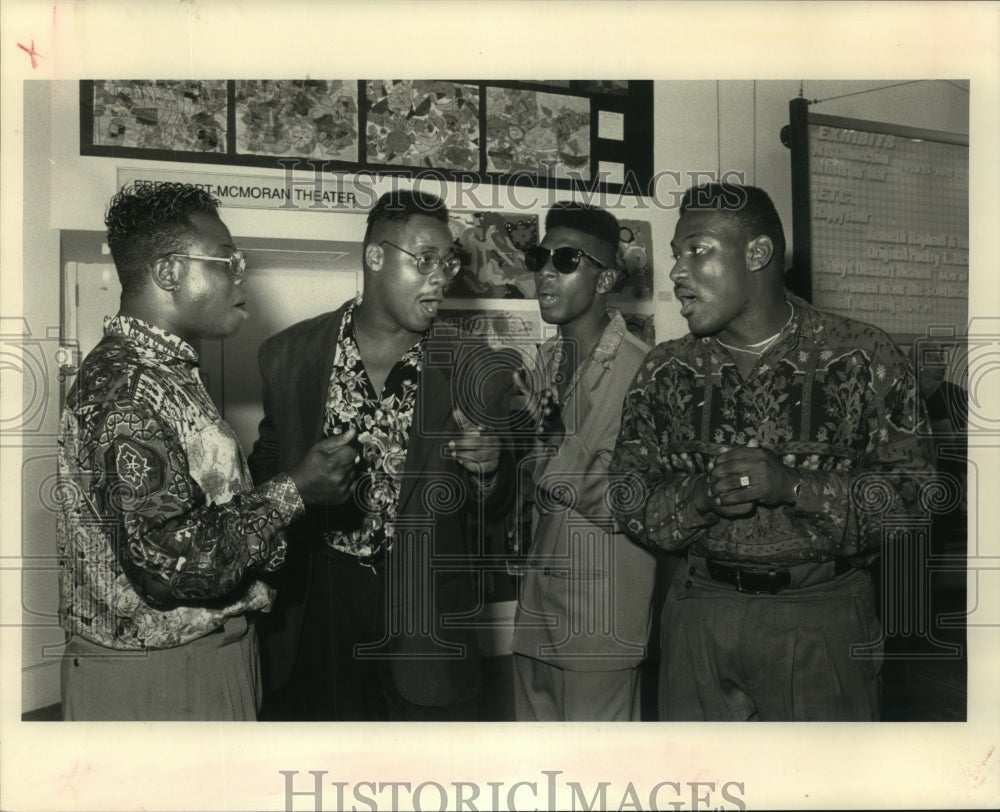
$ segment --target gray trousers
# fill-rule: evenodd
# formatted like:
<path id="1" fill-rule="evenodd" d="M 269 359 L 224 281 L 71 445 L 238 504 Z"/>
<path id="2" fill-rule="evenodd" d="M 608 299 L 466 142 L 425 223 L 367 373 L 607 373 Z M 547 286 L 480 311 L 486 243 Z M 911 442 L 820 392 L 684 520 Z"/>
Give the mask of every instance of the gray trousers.
<path id="1" fill-rule="evenodd" d="M 68 641 L 61 665 L 63 718 L 67 720 L 228 721 L 256 720 L 261 698 L 260 666 L 256 632 L 244 616 L 230 619 L 216 632 L 175 648 L 132 651 L 112 650 L 74 635 Z"/>
<path id="2" fill-rule="evenodd" d="M 796 580 L 807 584 L 774 594 L 746 594 L 709 578 L 702 560 L 691 558 L 678 567 L 666 598 L 662 618 L 658 704 L 661 721 L 877 721 L 883 639 L 868 573 L 856 569 L 831 580 L 820 581 L 822 565 L 799 565 Z"/>
<path id="3" fill-rule="evenodd" d="M 559 668 L 533 658 L 513 653 L 515 716 L 517 721 L 640 721 L 639 667 L 607 671 L 573 671 Z"/>

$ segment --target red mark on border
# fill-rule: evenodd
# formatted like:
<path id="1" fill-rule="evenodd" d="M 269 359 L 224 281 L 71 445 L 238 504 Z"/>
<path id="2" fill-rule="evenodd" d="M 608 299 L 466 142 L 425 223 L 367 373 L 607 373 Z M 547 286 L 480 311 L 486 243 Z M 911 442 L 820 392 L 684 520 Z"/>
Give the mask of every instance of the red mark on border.
<path id="1" fill-rule="evenodd" d="M 982 761 L 977 765 L 973 777 L 975 786 L 978 788 L 986 781 L 985 769 L 987 764 L 995 751 L 995 746 L 990 746 L 990 747 Z"/>
<path id="2" fill-rule="evenodd" d="M 31 68 L 38 68 L 38 57 L 45 58 L 35 50 L 34 42 L 32 39 L 30 48 L 29 48 L 20 43 L 17 43 L 18 47 L 28 53 L 31 59 Z"/>

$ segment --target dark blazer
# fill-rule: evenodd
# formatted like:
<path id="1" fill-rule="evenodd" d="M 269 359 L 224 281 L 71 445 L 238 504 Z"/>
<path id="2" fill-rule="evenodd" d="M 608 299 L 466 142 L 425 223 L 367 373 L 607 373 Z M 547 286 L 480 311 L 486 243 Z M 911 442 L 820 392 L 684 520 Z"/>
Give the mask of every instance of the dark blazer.
<path id="1" fill-rule="evenodd" d="M 385 563 L 390 632 L 384 646 L 398 691 L 407 701 L 428 706 L 452 705 L 473 698 L 481 689 L 480 660 L 475 626 L 461 622 L 477 612 L 484 592 L 473 558 L 481 552 L 473 530 L 480 525 L 475 512 L 499 513 L 507 508 L 509 488 L 501 485 L 485 505 L 476 496 L 471 474 L 443 453 L 448 441 L 459 433 L 451 410 L 459 402 L 466 413 L 499 428 L 508 414 L 509 364 L 486 361 L 498 356 L 483 343 L 460 340 L 453 328 L 435 326 L 427 342 L 401 485 L 394 543 Z M 258 355 L 263 382 L 264 417 L 249 462 L 255 481 L 261 482 L 292 468 L 322 435 L 328 389 L 336 343 L 346 304 L 337 310 L 294 325 L 263 342 Z M 310 569 L 325 527 L 337 526 L 337 506 L 311 509 L 288 528 L 289 555 L 276 581 L 278 593 L 273 610 L 258 623 L 264 657 L 265 690 L 280 689 L 287 681 L 302 646 L 330 646 L 330 641 L 303 639 L 301 632 L 307 602 Z M 501 483 L 511 479 L 512 457 L 505 451 L 502 457 Z"/>

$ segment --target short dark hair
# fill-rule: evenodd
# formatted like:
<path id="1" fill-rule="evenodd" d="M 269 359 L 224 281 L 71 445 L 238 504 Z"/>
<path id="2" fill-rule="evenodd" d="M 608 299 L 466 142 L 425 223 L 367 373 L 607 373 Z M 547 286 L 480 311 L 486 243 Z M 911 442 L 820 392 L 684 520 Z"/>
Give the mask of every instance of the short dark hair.
<path id="1" fill-rule="evenodd" d="M 218 216 L 220 201 L 204 190 L 189 184 L 165 182 L 161 183 L 137 183 L 122 189 L 113 196 L 106 211 L 104 221 L 107 228 L 107 241 L 124 293 L 131 293 L 146 283 L 148 268 L 155 259 L 173 250 L 184 250 L 194 233 L 189 218 L 192 214 L 201 213 Z"/>
<path id="2" fill-rule="evenodd" d="M 448 210 L 442 199 L 433 194 L 411 189 L 400 189 L 384 193 L 378 200 L 367 216 L 367 226 L 364 238 L 364 245 L 368 245 L 374 233 L 382 226 L 389 223 L 405 223 L 415 216 L 428 216 L 448 226 L 449 220 Z"/>
<path id="3" fill-rule="evenodd" d="M 545 230 L 561 227 L 573 229 L 590 235 L 608 244 L 613 252 L 617 252 L 620 240 L 620 225 L 616 217 L 606 210 L 596 206 L 572 201 L 563 201 L 552 204 L 545 217 Z"/>
<path id="4" fill-rule="evenodd" d="M 709 183 L 687 189 L 681 201 L 680 210 L 681 215 L 688 211 L 715 211 L 732 218 L 740 224 L 748 239 L 761 235 L 769 236 L 774 246 L 774 255 L 783 266 L 785 247 L 785 238 L 782 223 L 772 200 L 765 191 L 757 187 L 726 183 Z"/>

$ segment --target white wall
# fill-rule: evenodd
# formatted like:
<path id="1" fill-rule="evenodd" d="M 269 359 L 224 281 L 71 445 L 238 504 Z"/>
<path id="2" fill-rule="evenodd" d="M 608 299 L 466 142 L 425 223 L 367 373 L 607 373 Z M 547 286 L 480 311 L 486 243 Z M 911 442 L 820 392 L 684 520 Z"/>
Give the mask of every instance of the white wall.
<path id="1" fill-rule="evenodd" d="M 742 172 L 747 184 L 762 186 L 771 195 L 791 241 L 792 211 L 790 157 L 788 149 L 781 144 L 780 131 L 788 122 L 788 102 L 801 95 L 812 102 L 810 112 L 922 129 L 969 134 L 969 101 L 968 82 L 925 81 L 900 83 L 896 81 L 775 80 L 755 81 L 734 80 L 703 82 L 657 82 L 655 96 L 655 139 L 656 171 Z M 677 216 L 673 211 L 667 219 L 666 245 Z"/>
<path id="2" fill-rule="evenodd" d="M 769 190 L 790 232 L 791 213 L 789 155 L 778 136 L 788 117 L 788 101 L 799 94 L 799 81 L 659 81 L 654 90 L 655 170 L 659 173 L 681 172 L 681 180 L 664 174 L 654 201 L 625 199 L 617 214 L 651 221 L 654 235 L 654 261 L 658 282 L 654 305 L 657 335 L 660 340 L 685 332 L 666 276 L 670 266 L 669 242 L 677 215 L 672 205 L 693 173 L 743 172 L 747 181 Z M 101 230 L 105 204 L 116 190 L 117 168 L 128 167 L 261 174 L 266 170 L 79 156 L 79 86 L 77 82 L 25 83 L 24 313 L 34 337 L 44 336 L 46 328 L 59 325 L 59 229 Z M 822 113 L 953 132 L 968 133 L 968 94 L 945 82 L 921 82 L 816 104 L 812 109 Z M 53 469 L 59 401 L 58 381 L 51 358 L 42 384 L 47 388 L 42 434 L 26 457 L 23 476 L 23 554 L 51 562 L 55 552 L 54 515 L 40 496 Z M 23 637 L 22 692 L 25 711 L 58 701 L 58 667 L 41 653 L 44 644 L 62 638 L 50 619 L 56 605 L 56 572 L 50 570 L 24 576 L 25 622 L 42 628 L 27 628 Z M 357 214 L 269 211 L 228 207 L 223 214 L 234 236 L 360 241 L 365 223 Z M 891 85 L 893 81 L 805 81 L 805 97 L 820 99 Z M 543 216 L 547 204 L 566 195 L 542 193 L 528 211 Z M 447 188 L 446 202 L 455 202 L 456 189 Z"/>
<path id="3" fill-rule="evenodd" d="M 55 470 L 56 437 L 62 398 L 55 359 L 60 321 L 59 274 L 59 234 L 50 225 L 49 134 L 56 126 L 57 111 L 51 106 L 49 83 L 27 81 L 24 86 L 25 123 L 32 131 L 24 139 L 23 275 L 24 330 L 31 334 L 25 341 L 24 352 L 37 363 L 30 367 L 36 374 L 23 374 L 25 418 L 22 459 L 21 504 L 22 554 L 26 558 L 21 580 L 24 627 L 22 637 L 22 696 L 25 710 L 58 700 L 58 650 L 47 653 L 46 647 L 63 642 L 57 623 L 58 596 L 56 586 L 55 534 L 51 478 Z M 9 364 L 5 369 L 4 385 L 14 380 Z M 1 332 L 8 333 L 7 319 Z"/>
<path id="4" fill-rule="evenodd" d="M 945 81 L 896 84 L 900 80 L 860 81 L 807 80 L 802 83 L 804 99 L 825 100 L 810 105 L 810 112 L 916 128 L 969 135 L 969 102 L 968 83 L 964 84 L 965 89 Z M 756 126 L 753 131 L 757 143 L 756 166 L 749 168 L 748 179 L 757 176 L 757 184 L 768 190 L 785 225 L 787 237 L 791 242 L 791 174 L 788 150 L 779 143 L 780 128 L 788 123 L 788 101 L 799 96 L 800 84 L 798 80 L 757 82 L 754 92 L 756 99 Z"/>

